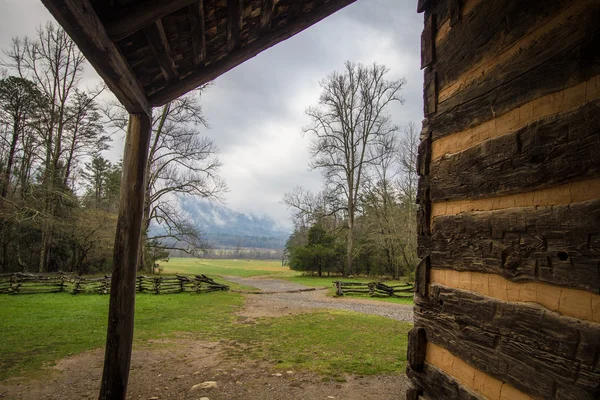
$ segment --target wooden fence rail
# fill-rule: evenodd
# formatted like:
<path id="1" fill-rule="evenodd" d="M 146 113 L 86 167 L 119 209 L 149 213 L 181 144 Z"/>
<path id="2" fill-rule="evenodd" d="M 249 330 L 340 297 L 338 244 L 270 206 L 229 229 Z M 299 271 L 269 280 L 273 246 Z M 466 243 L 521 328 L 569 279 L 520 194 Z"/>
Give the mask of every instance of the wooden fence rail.
<path id="1" fill-rule="evenodd" d="M 385 297 L 408 298 L 413 298 L 414 284 L 410 283 L 398 285 L 389 285 L 379 282 L 352 282 L 334 281 L 333 284 L 336 289 L 336 296 L 342 296 L 346 294 L 358 294 L 367 295 L 371 297 Z"/>
<path id="2" fill-rule="evenodd" d="M 73 277 L 62 273 L 53 275 L 49 274 L 36 274 L 15 273 L 0 275 L 0 294 L 22 294 L 51 293 L 69 291 L 73 294 L 85 293 L 102 294 L 109 294 L 111 287 L 111 276 L 89 278 L 79 277 Z M 152 277 L 140 275 L 137 278 L 136 291 L 142 293 L 166 294 L 186 292 L 199 293 L 204 293 L 216 291 L 229 291 L 229 286 L 217 283 L 212 279 L 204 275 L 197 275 L 190 277 L 181 275 Z"/>

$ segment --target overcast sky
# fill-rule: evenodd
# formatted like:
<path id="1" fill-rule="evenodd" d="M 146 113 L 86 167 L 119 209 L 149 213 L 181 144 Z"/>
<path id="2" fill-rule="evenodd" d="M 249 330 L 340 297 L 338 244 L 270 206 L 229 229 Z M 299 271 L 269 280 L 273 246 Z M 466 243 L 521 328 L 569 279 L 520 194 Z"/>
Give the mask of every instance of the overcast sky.
<path id="1" fill-rule="evenodd" d="M 284 225 L 289 225 L 288 212 L 280 202 L 283 194 L 298 185 L 317 191 L 321 188 L 320 172 L 308 170 L 308 137 L 302 137 L 300 129 L 308 123 L 304 111 L 308 106 L 316 105 L 319 94 L 319 81 L 335 70 L 341 71 L 346 60 L 368 64 L 374 62 L 386 65 L 390 69 L 388 79 L 406 77 L 407 83 L 402 94 L 405 100 L 403 105 L 396 104 L 390 110 L 395 123 L 403 125 L 413 120 L 419 126 L 422 119 L 422 73 L 420 69 L 420 35 L 422 28 L 422 15 L 416 13 L 416 0 L 360 0 L 310 28 L 262 53 L 215 80 L 214 85 L 202 96 L 203 109 L 211 127 L 205 134 L 212 138 L 220 149 L 220 157 L 223 163 L 222 175 L 231 190 L 225 195 L 227 206 L 237 211 L 269 215 Z M 38 26 L 52 18 L 39 0 L 0 0 L 0 45 L 6 50 L 12 37 L 32 35 Z M 118 158 L 122 148 L 122 138 L 115 136 L 113 158 Z M 90 66 L 85 82 L 90 85 L 99 79 Z"/>

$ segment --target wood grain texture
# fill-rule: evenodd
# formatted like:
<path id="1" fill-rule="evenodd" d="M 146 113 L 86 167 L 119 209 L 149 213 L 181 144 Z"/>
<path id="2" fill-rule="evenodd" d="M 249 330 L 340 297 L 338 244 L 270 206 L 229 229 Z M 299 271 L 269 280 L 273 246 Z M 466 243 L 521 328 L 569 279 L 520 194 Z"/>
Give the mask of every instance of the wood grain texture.
<path id="1" fill-rule="evenodd" d="M 441 90 L 464 77 L 470 78 L 470 71 L 475 65 L 494 59 L 507 50 L 515 43 L 526 37 L 549 21 L 563 9 L 569 5 L 562 0 L 535 0 L 524 2 L 517 0 L 488 0 L 477 3 L 471 13 L 467 14 L 461 24 L 455 24 L 446 36 L 444 42 L 437 42 L 439 78 Z M 450 22 L 454 18 L 458 20 L 458 0 L 449 0 Z M 544 11 L 540 16 L 540 7 L 544 7 Z"/>
<path id="2" fill-rule="evenodd" d="M 509 384 L 528 395 L 543 398 L 556 398 L 558 388 L 562 388 L 563 398 L 594 399 L 600 392 L 600 370 L 596 364 L 600 346 L 600 325 L 588 323 L 574 323 L 571 319 L 559 316 L 534 305 L 508 303 L 476 295 L 472 293 L 433 285 L 430 298 L 416 298 L 415 325 L 426 328 L 428 341 L 443 347 L 481 371 Z"/>
<path id="3" fill-rule="evenodd" d="M 463 131 L 453 133 L 438 139 L 432 144 L 432 159 L 436 159 L 448 154 L 457 153 L 484 142 L 516 131 L 542 119 L 561 113 L 570 112 L 588 102 L 600 99 L 600 76 L 594 76 L 588 80 L 561 91 L 537 98 L 483 123 Z"/>
<path id="4" fill-rule="evenodd" d="M 558 114 L 528 125 L 512 133 L 482 143 L 459 153 L 444 156 L 433 161 L 430 166 L 431 198 L 433 202 L 462 199 L 470 199 L 524 192 L 562 184 L 578 179 L 600 176 L 600 100 L 596 100 L 570 112 Z"/>
<path id="5" fill-rule="evenodd" d="M 119 210 L 113 256 L 113 266 L 104 367 L 99 398 L 103 400 L 125 399 L 129 374 L 133 336 L 137 265 L 144 203 L 145 174 L 152 123 L 149 116 L 145 114 L 131 114 L 126 138 L 120 194 Z"/>
<path id="6" fill-rule="evenodd" d="M 436 118 L 429 119 L 427 124 L 434 133 L 434 140 L 449 134 L 467 129 L 492 119 L 534 99 L 569 87 L 587 80 L 600 73 L 600 54 L 597 50 L 600 46 L 600 25 L 596 24 L 600 17 L 600 6 L 594 6 L 584 15 L 587 20 L 572 24 L 565 24 L 545 37 L 543 41 L 534 42 L 531 47 L 520 52 L 508 62 L 499 65 L 447 100 L 438 102 Z M 436 63 L 437 73 L 442 74 L 441 70 Z M 544 43 L 557 43 L 549 47 Z"/>
<path id="7" fill-rule="evenodd" d="M 575 204 L 540 207 L 512 208 L 490 212 L 464 213 L 452 216 L 442 216 L 434 218 L 431 245 L 431 268 L 449 268 L 461 271 L 473 271 L 499 274 L 507 279 L 520 282 L 531 281 L 543 282 L 600 293 L 600 199 Z"/>
<path id="8" fill-rule="evenodd" d="M 435 35 L 435 14 L 429 14 L 426 19 L 423 31 L 421 37 L 421 69 L 425 68 L 430 65 L 435 61 L 435 43 L 434 39 Z"/>

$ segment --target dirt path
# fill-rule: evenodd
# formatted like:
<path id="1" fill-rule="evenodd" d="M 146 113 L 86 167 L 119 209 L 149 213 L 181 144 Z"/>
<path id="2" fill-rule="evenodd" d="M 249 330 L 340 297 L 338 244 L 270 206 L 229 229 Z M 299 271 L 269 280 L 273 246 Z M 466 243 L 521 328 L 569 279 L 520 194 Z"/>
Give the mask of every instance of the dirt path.
<path id="1" fill-rule="evenodd" d="M 236 283 L 257 288 L 268 294 L 248 294 L 245 309 L 239 314 L 250 318 L 263 317 L 275 317 L 309 311 L 315 308 L 324 309 L 337 309 L 353 311 L 382 316 L 402 321 L 413 322 L 412 306 L 390 303 L 366 299 L 348 298 L 337 298 L 327 297 L 325 290 L 319 290 L 306 292 L 286 293 L 281 292 L 308 289 L 306 286 L 282 280 L 263 277 L 243 278 L 227 276 L 222 278 Z"/>
<path id="2" fill-rule="evenodd" d="M 353 400 L 372 399 L 382 400 L 402 398 L 407 387 L 406 375 L 386 376 L 364 376 L 346 375 L 333 380 L 311 373 L 299 371 L 278 371 L 268 362 L 232 358 L 229 349 L 239 344 L 230 341 L 208 342 L 192 340 L 183 332 L 180 339 L 168 341 L 153 341 L 143 347 L 134 347 L 129 384 L 128 399 L 162 400 L 167 399 L 216 400 L 288 400 L 341 399 Z M 0 382 L 0 399 L 14 399 L 33 400 L 96 399 L 102 371 L 103 349 L 98 349 L 60 360 L 57 365 L 41 371 L 39 379 L 13 378 Z M 306 312 L 316 308 L 334 308 L 368 313 L 406 321 L 412 321 L 412 307 L 360 299 L 336 299 L 326 297 L 324 289 L 309 292 L 247 295 L 245 307 L 238 315 L 242 318 L 275 317 Z M 229 280 L 271 292 L 304 289 L 304 286 L 276 279 L 227 277 Z"/>

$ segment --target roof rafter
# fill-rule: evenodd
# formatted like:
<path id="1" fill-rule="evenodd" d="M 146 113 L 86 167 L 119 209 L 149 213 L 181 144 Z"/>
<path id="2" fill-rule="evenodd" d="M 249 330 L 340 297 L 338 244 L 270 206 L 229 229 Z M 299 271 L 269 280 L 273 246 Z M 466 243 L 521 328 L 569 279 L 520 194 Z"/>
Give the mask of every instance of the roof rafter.
<path id="1" fill-rule="evenodd" d="M 179 76 L 176 65 L 171 55 L 170 48 L 163 26 L 162 21 L 159 19 L 144 28 L 142 28 L 150 46 L 152 52 L 160 67 L 164 77 L 167 82 L 171 82 L 177 80 Z"/>
<path id="2" fill-rule="evenodd" d="M 104 20 L 103 22 L 109 35 L 112 40 L 116 41 L 120 40 L 154 22 L 155 21 L 181 9 L 197 2 L 199 0 L 148 0 L 135 6 L 124 9 L 115 15 L 109 20 Z"/>
<path id="3" fill-rule="evenodd" d="M 268 31 L 270 28 L 271 22 L 271 18 L 274 8 L 274 0 L 264 0 L 261 8 L 260 21 L 259 28 L 261 32 Z"/>
<path id="4" fill-rule="evenodd" d="M 109 37 L 105 29 L 88 0 L 42 0 L 45 6 L 75 42 L 81 51 L 103 79 L 109 88 L 130 113 L 143 113 L 151 115 L 151 109 L 144 90 L 137 80 L 133 72 L 123 56 Z"/>
<path id="5" fill-rule="evenodd" d="M 199 0 L 196 4 L 192 4 L 189 9 L 189 17 L 191 29 L 191 33 L 193 57 L 193 65 L 196 67 L 206 60 L 206 37 L 205 28 L 204 5 L 204 0 Z"/>
<path id="6" fill-rule="evenodd" d="M 239 46 L 240 40 L 240 33 L 241 31 L 243 14 L 242 9 L 242 0 L 227 0 L 228 15 L 227 22 L 227 48 L 228 52 L 230 52 Z"/>

